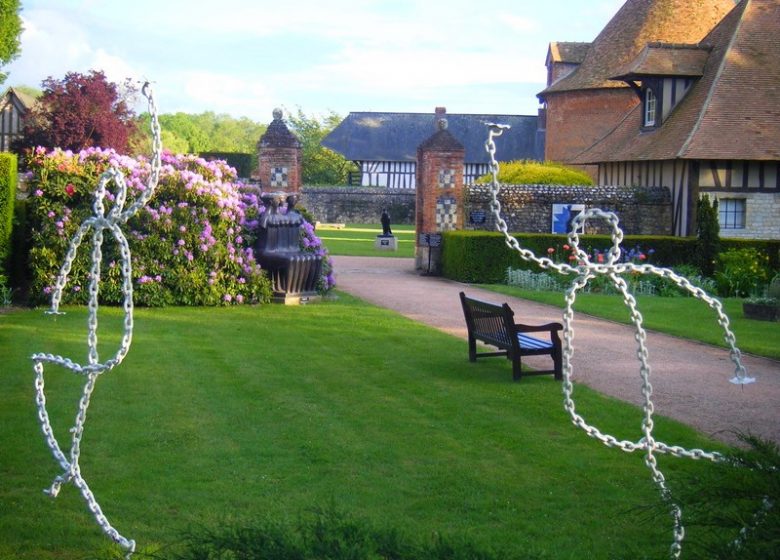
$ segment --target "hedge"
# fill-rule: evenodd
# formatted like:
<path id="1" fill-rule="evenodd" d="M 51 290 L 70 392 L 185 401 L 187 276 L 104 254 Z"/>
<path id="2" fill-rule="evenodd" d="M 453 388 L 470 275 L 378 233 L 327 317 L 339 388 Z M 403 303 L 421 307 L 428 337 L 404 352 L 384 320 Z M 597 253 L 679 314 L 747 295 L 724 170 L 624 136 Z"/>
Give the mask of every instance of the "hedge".
<path id="1" fill-rule="evenodd" d="M 198 155 L 207 161 L 222 160 L 235 169 L 239 178 L 249 178 L 253 169 L 256 167 L 256 160 L 257 156 L 249 153 L 235 152 L 200 152 Z"/>
<path id="2" fill-rule="evenodd" d="M 17 182 L 17 159 L 16 155 L 9 153 L 0 153 L 0 273 L 4 272 L 6 263 L 11 251 L 11 239 L 13 223 L 14 206 Z"/>
<path id="3" fill-rule="evenodd" d="M 497 232 L 475 231 L 451 231 L 443 233 L 442 260 L 442 272 L 445 277 L 461 282 L 480 283 L 499 283 L 505 280 L 507 267 L 539 271 L 538 265 L 524 261 L 516 251 L 508 248 L 503 235 Z M 693 237 L 651 236 L 625 236 L 622 246 L 625 256 L 632 252 L 637 261 L 640 253 L 645 256 L 644 262 L 664 267 L 672 267 L 696 263 L 697 240 Z M 563 247 L 568 244 L 568 236 L 551 234 L 513 234 L 523 248 L 529 249 L 537 256 L 549 256 L 556 262 L 567 261 L 569 253 Z M 753 247 L 769 256 L 769 265 L 773 272 L 780 272 L 780 241 L 748 240 L 738 240 L 722 239 L 721 251 L 736 248 Z M 580 235 L 580 248 L 596 258 L 594 251 L 601 253 L 609 249 L 613 243 L 609 235 Z"/>

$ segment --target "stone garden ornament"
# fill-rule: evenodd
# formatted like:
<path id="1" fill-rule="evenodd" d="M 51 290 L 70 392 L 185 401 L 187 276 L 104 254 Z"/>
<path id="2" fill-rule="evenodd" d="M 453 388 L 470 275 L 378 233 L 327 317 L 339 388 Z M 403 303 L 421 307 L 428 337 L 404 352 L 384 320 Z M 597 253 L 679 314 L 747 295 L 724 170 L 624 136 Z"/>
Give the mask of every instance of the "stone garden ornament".
<path id="1" fill-rule="evenodd" d="M 122 536 L 109 522 L 81 473 L 79 462 L 84 424 L 92 393 L 99 376 L 120 364 L 130 349 L 133 326 L 133 290 L 130 249 L 121 227 L 149 201 L 155 190 L 160 176 L 162 147 L 157 111 L 148 81 L 142 88 L 142 94 L 146 97 L 151 118 L 151 128 L 153 136 L 153 151 L 150 174 L 145 187 L 132 204 L 126 210 L 127 186 L 123 175 L 117 168 L 110 168 L 101 175 L 94 196 L 93 215 L 84 221 L 71 241 L 53 290 L 50 314 L 59 315 L 59 304 L 76 254 L 86 235 L 91 231 L 91 249 L 92 265 L 90 270 L 87 337 L 88 351 L 87 364 L 81 364 L 62 356 L 36 352 L 32 357 L 34 363 L 36 400 L 38 416 L 46 442 L 62 471 L 45 492 L 56 498 L 63 483 L 72 482 L 79 490 L 98 524 L 105 534 L 127 551 L 127 558 L 135 551 L 135 541 Z M 101 362 L 97 352 L 98 334 L 98 296 L 102 259 L 102 247 L 105 232 L 110 232 L 120 249 L 124 315 L 124 331 L 119 348 L 113 357 Z M 47 410 L 44 389 L 44 363 L 60 366 L 77 375 L 84 376 L 85 380 L 74 424 L 70 429 L 71 439 L 70 448 L 66 453 L 54 435 Z M 106 210 L 107 186 L 113 182 L 115 186 L 110 209 Z"/>
<path id="2" fill-rule="evenodd" d="M 609 447 L 616 447 L 626 452 L 642 451 L 645 455 L 645 464 L 650 469 L 652 479 L 669 509 L 673 520 L 673 541 L 670 548 L 670 557 L 680 558 L 684 536 L 680 507 L 674 502 L 663 475 L 657 466 L 656 453 L 696 459 L 707 459 L 714 462 L 725 461 L 723 454 L 669 445 L 654 438 L 652 389 L 643 318 L 625 280 L 620 275 L 625 273 L 652 274 L 666 278 L 712 308 L 723 331 L 736 372 L 730 382 L 739 385 L 753 383 L 755 379 L 747 376 L 734 335 L 729 328 L 729 319 L 724 313 L 720 302 L 669 269 L 645 264 L 640 265 L 630 262 L 620 262 L 623 234 L 615 214 L 598 209 L 589 209 L 579 214 L 572 222 L 568 240 L 578 262 L 577 266 L 554 262 L 546 257 L 539 258 L 531 251 L 521 247 L 518 241 L 508 233 L 506 223 L 501 216 L 501 207 L 497 197 L 500 188 L 498 180 L 499 167 L 495 157 L 496 146 L 494 140 L 510 127 L 506 125 L 488 123 L 488 137 L 485 146 L 490 158 L 490 168 L 492 176 L 490 209 L 495 219 L 497 229 L 504 234 L 506 245 L 518 252 L 521 258 L 547 269 L 575 277 L 565 294 L 563 349 L 563 380 L 564 408 L 570 415 L 574 424 Z M 621 441 L 591 425 L 576 411 L 573 398 L 572 365 L 574 331 L 572 323 L 576 294 L 597 276 L 606 276 L 622 296 L 634 326 L 643 398 L 642 438 L 635 442 L 625 440 Z M 592 219 L 605 219 L 611 230 L 612 245 L 603 263 L 592 263 L 587 253 L 580 249 L 578 231 L 582 231 L 585 223 Z M 744 529 L 734 544 L 738 546 L 747 533 Z"/>

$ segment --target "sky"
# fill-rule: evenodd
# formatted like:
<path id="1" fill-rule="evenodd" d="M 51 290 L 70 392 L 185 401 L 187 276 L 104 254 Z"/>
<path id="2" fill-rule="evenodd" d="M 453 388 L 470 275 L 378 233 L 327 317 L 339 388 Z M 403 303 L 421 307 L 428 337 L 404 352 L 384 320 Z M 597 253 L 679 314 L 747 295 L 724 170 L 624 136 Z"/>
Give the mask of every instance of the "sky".
<path id="1" fill-rule="evenodd" d="M 25 85 L 39 87 L 46 77 L 62 79 L 68 71 L 102 70 L 112 82 L 122 82 L 127 78 L 152 83 L 160 113 L 212 111 L 269 123 L 275 106 L 316 116 L 334 112 L 345 117 L 350 111 L 431 112 L 439 105 L 451 113 L 537 114 L 537 93 L 545 88 L 545 58 L 550 41 L 592 41 L 625 0 L 327 0 L 22 0 L 23 31 L 20 56 L 3 69 L 10 74 L 4 86 Z"/>

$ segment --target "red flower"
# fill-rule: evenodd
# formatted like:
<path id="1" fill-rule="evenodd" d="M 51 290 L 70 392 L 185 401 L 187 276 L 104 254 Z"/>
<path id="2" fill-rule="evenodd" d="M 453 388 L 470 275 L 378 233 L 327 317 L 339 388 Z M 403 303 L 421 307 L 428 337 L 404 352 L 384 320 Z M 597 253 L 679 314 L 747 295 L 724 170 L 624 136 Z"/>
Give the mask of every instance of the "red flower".
<path id="1" fill-rule="evenodd" d="M 603 253 L 599 253 L 597 259 L 598 263 L 603 263 L 604 261 L 604 257 Z"/>
<path id="2" fill-rule="evenodd" d="M 640 253 L 639 256 L 639 260 L 641 261 L 646 260 L 647 257 L 646 256 L 644 253 Z"/>
<path id="3" fill-rule="evenodd" d="M 563 249 L 568 251 L 570 248 L 571 247 L 567 244 L 564 244 L 563 247 Z"/>
<path id="4" fill-rule="evenodd" d="M 65 187 L 65 191 L 68 196 L 73 196 L 75 193 L 75 187 L 71 184 L 70 183 Z"/>

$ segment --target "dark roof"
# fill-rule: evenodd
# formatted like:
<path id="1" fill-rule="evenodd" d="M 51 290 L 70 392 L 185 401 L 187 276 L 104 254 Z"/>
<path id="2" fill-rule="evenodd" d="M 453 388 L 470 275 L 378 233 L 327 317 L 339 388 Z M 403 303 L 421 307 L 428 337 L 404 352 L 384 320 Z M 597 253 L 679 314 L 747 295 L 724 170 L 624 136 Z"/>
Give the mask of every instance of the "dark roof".
<path id="1" fill-rule="evenodd" d="M 341 154 L 350 161 L 416 161 L 418 147 L 436 133 L 436 115 L 432 113 L 352 112 L 322 140 L 322 145 Z M 489 158 L 484 146 L 487 136 L 486 122 L 508 124 L 512 127 L 503 134 L 495 155 L 500 162 L 521 159 L 543 159 L 543 141 L 537 131 L 538 117 L 517 115 L 459 114 L 445 114 L 448 124 L 447 130 L 465 149 L 465 163 L 487 163 Z"/>
<path id="2" fill-rule="evenodd" d="M 627 87 L 624 82 L 608 79 L 618 74 L 649 42 L 680 43 L 698 43 L 734 6 L 734 0 L 627 0 L 622 7 L 591 44 L 582 62 L 573 72 L 557 81 L 538 94 L 542 98 L 549 94 L 561 92 L 588 89 Z"/>
<path id="3" fill-rule="evenodd" d="M 291 132 L 283 121 L 281 111 L 277 109 L 274 112 L 274 118 L 267 128 L 265 132 L 258 141 L 258 146 L 263 147 L 269 146 L 273 147 L 296 148 L 300 148 L 301 144 L 297 137 Z"/>
<path id="4" fill-rule="evenodd" d="M 646 76 L 657 76 L 698 77 L 702 75 L 711 50 L 707 45 L 693 45 L 649 43 L 636 58 L 610 78 L 617 80 L 627 80 L 640 79 Z"/>
<path id="5" fill-rule="evenodd" d="M 777 0 L 742 0 L 701 43 L 713 46 L 703 74 L 660 127 L 650 131 L 641 131 L 641 105 L 632 110 L 610 134 L 577 157 L 574 163 L 593 163 L 613 161 L 661 160 L 682 158 L 688 159 L 780 160 L 780 106 L 778 102 L 778 88 L 780 84 L 780 42 L 776 38 L 780 7 Z"/>
<path id="6" fill-rule="evenodd" d="M 548 56 L 548 62 L 572 63 L 577 64 L 582 63 L 591 45 L 589 42 L 556 42 L 549 43 Z"/>

